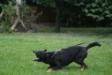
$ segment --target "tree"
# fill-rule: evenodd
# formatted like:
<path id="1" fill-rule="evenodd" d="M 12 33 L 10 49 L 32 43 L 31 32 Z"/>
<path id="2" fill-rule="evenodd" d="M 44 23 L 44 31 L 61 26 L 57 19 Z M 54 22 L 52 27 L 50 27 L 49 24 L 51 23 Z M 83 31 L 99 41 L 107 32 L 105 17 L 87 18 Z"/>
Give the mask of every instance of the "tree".
<path id="1" fill-rule="evenodd" d="M 27 29 L 23 22 L 23 21 L 20 16 L 20 8 L 22 3 L 21 0 L 16 0 L 16 19 L 14 23 L 11 28 L 11 29 L 13 32 L 18 24 L 19 22 L 25 30 Z"/>
<path id="2" fill-rule="evenodd" d="M 22 11 L 21 12 L 18 11 L 18 5 L 16 5 L 16 1 L 15 0 L 10 0 L 10 1 L 9 0 L 7 4 L 4 4 L 5 3 L 1 4 L 1 7 L 4 14 L 3 15 L 0 23 L 3 26 L 3 31 L 10 32 L 11 31 L 11 29 L 13 30 L 15 29 L 16 25 L 19 22 L 22 24 L 23 27 L 24 28 L 26 29 L 26 27 L 24 25 L 22 21 L 23 20 L 26 21 L 26 19 L 28 19 L 27 14 L 28 11 L 27 10 L 29 9 L 26 7 L 25 1 L 23 0 L 22 4 L 21 4 L 21 7 L 20 7 Z M 0 14 L 1 17 L 2 13 Z M 19 17 L 18 19 L 17 17 Z M 15 5 L 16 5 L 16 8 Z M 17 10 L 14 10 L 17 9 Z M 14 20 L 15 20 L 15 23 Z M 13 22 L 14 22 L 14 25 Z M 22 13 L 20 14 L 20 13 Z M 20 17 L 22 17 L 20 18 Z M 22 20 L 21 19 L 22 18 Z M 25 20 L 24 19 L 25 18 Z M 9 12 L 10 11 L 10 12 Z M 18 15 L 19 15 L 19 16 Z M 27 18 L 26 17 L 27 17 Z M 17 19 L 16 19 L 17 18 Z M 15 19 L 16 19 L 16 20 Z M 13 24 L 13 25 L 12 24 Z M 11 28 L 10 28 L 11 27 Z"/>

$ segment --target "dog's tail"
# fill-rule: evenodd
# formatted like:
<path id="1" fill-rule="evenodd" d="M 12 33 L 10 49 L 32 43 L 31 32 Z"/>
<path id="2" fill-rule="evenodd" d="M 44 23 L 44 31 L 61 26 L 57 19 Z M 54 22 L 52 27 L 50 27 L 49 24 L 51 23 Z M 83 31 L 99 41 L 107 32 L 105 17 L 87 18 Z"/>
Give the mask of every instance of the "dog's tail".
<path id="1" fill-rule="evenodd" d="M 93 42 L 89 44 L 86 48 L 87 50 L 95 46 L 100 46 L 102 45 L 98 42 Z"/>

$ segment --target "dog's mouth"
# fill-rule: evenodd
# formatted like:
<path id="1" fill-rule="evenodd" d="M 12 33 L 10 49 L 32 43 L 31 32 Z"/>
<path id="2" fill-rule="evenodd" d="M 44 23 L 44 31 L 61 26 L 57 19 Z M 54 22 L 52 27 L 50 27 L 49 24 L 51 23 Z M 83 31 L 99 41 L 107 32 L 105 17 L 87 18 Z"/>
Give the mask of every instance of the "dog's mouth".
<path id="1" fill-rule="evenodd" d="M 37 62 L 42 61 L 38 58 L 36 58 L 32 61 L 39 61 Z"/>

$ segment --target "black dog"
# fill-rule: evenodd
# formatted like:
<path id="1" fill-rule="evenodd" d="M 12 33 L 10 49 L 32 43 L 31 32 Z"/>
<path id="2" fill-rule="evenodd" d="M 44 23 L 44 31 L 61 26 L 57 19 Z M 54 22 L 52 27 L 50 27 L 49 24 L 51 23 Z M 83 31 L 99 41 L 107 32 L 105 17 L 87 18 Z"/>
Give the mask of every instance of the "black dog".
<path id="1" fill-rule="evenodd" d="M 54 70 L 60 69 L 64 67 L 65 66 L 69 65 L 70 63 L 75 62 L 81 66 L 81 68 L 87 68 L 87 66 L 84 62 L 84 59 L 87 57 L 88 53 L 87 54 L 88 49 L 90 49 L 92 47 L 96 46 L 100 46 L 102 45 L 98 42 L 94 42 L 92 43 L 91 43 L 86 47 L 81 46 L 77 45 L 66 48 L 61 49 L 60 51 L 54 52 L 47 52 L 47 50 L 41 51 L 34 51 L 35 55 L 36 55 L 37 59 L 35 59 L 35 61 L 42 62 L 43 62 L 50 65 L 48 68 Z"/>

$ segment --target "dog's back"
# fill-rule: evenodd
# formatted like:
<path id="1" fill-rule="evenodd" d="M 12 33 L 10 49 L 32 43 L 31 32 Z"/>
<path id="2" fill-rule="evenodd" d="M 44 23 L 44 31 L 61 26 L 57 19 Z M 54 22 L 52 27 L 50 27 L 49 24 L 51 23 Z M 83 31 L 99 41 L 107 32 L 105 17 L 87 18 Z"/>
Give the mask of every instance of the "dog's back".
<path id="1" fill-rule="evenodd" d="M 53 56 L 55 60 L 55 61 L 59 61 L 61 65 L 64 65 L 62 66 L 67 65 L 72 62 L 76 60 L 78 60 L 83 59 L 87 57 L 87 53 L 88 49 L 94 47 L 95 46 L 99 46 L 101 45 L 97 42 L 92 42 L 94 43 L 90 43 L 88 46 L 84 47 L 79 45 L 72 46 L 67 48 L 60 49 L 62 50 L 56 52 Z"/>
<path id="2" fill-rule="evenodd" d="M 75 56 L 76 58 L 79 54 L 80 53 L 82 52 L 82 48 L 86 49 L 86 48 L 79 46 L 73 46 L 71 47 L 70 47 L 62 49 L 54 54 L 53 56 L 55 60 L 60 62 L 60 64 L 64 66 L 65 65 L 67 65 L 75 60 Z M 86 53 L 86 50 L 85 51 Z"/>

